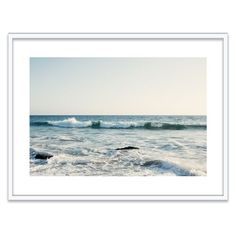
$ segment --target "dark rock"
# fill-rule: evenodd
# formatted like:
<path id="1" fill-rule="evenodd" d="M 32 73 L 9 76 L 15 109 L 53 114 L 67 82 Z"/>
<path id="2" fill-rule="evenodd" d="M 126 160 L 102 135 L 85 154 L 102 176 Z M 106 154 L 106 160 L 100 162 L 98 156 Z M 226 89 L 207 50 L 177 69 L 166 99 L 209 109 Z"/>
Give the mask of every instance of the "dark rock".
<path id="1" fill-rule="evenodd" d="M 119 148 L 115 149 L 118 150 L 127 150 L 140 149 L 138 147 L 128 146 L 127 147 Z"/>
<path id="2" fill-rule="evenodd" d="M 146 167 L 153 166 L 153 165 L 159 167 L 161 167 L 163 163 L 161 162 L 163 161 L 157 160 L 150 160 L 152 161 L 147 161 L 142 164 L 142 166 Z"/>
<path id="3" fill-rule="evenodd" d="M 188 170 L 177 165 L 177 164 L 169 162 L 158 160 L 149 160 L 151 161 L 147 161 L 142 164 L 141 165 L 141 166 L 146 167 L 157 168 L 155 167 L 162 169 L 162 171 L 169 172 L 175 174 L 177 176 L 195 176 L 195 174 Z"/>
<path id="4" fill-rule="evenodd" d="M 36 152 L 36 154 L 34 158 L 37 159 L 44 159 L 42 160 L 51 159 L 49 158 L 53 157 L 53 155 L 45 152 Z"/>
<path id="5" fill-rule="evenodd" d="M 32 148 L 30 148 L 30 159 L 37 159 L 46 160 L 51 158 L 52 156 L 53 158 L 53 155 L 45 152 L 39 152 L 35 150 Z"/>

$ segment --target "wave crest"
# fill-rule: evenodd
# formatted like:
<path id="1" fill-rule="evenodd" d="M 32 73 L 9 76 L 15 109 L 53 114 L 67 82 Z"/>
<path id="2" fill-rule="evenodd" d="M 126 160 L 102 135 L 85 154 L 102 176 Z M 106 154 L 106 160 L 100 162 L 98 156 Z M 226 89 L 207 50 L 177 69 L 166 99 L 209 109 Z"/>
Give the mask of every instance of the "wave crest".
<path id="1" fill-rule="evenodd" d="M 171 123 L 149 122 L 139 121 L 135 122 L 129 121 L 90 121 L 92 120 L 86 121 L 80 121 L 78 120 L 74 117 L 70 118 L 68 118 L 63 120 L 53 121 L 48 121 L 38 122 L 40 121 L 32 122 L 29 124 L 32 126 L 52 126 L 66 128 L 80 128 L 111 129 L 138 129 L 159 130 L 174 130 L 195 129 L 206 129 L 207 127 L 206 125 L 198 124 L 185 124 Z"/>

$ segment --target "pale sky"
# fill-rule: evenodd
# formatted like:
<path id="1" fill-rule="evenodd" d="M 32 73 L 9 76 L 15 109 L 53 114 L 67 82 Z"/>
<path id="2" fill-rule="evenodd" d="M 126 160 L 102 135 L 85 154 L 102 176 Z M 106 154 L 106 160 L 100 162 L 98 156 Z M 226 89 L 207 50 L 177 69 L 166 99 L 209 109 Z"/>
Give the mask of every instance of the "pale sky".
<path id="1" fill-rule="evenodd" d="M 57 115 L 61 114 L 84 115 L 206 115 L 206 58 L 30 58 L 30 105 L 31 115 Z"/>

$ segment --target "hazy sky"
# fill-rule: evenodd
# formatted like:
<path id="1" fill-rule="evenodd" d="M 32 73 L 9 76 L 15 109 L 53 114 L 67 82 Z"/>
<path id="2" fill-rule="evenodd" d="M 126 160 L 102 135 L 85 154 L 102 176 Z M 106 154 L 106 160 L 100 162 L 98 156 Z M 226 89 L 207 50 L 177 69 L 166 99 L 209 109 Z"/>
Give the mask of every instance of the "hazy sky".
<path id="1" fill-rule="evenodd" d="M 30 58 L 30 107 L 32 115 L 41 114 L 94 114 L 108 115 L 112 114 L 129 115 L 165 115 L 206 115 L 206 58 Z"/>

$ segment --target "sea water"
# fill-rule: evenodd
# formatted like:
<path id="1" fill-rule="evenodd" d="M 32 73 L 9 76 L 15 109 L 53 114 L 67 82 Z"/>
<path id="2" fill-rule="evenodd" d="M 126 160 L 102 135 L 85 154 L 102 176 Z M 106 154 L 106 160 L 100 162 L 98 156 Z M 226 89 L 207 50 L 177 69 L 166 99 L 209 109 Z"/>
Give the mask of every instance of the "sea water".
<path id="1" fill-rule="evenodd" d="M 207 174 L 207 129 L 206 116 L 100 116 L 92 116 L 78 115 L 56 116 L 30 116 L 30 175 L 58 175 L 97 176 L 155 176 L 160 175 L 183 176 L 203 176 Z M 35 159 L 31 152 L 46 152 L 54 156 L 47 160 L 43 160 Z M 126 147 L 133 147 L 138 149 L 121 150 Z"/>

